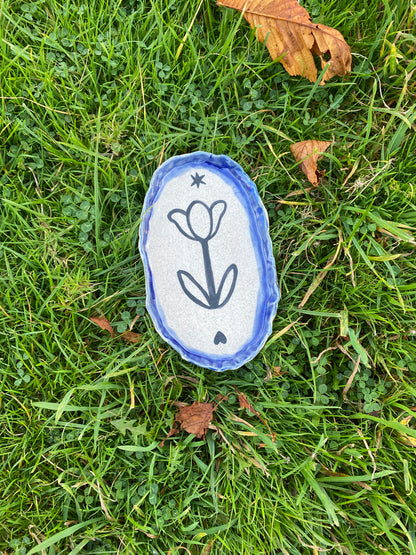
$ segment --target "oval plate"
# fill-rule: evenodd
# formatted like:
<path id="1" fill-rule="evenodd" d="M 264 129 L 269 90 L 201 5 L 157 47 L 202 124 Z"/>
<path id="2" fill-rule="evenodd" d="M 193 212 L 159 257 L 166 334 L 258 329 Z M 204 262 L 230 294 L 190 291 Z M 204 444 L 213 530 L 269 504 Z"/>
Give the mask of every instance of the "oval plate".
<path id="1" fill-rule="evenodd" d="M 238 368 L 253 358 L 263 346 L 272 329 L 272 323 L 280 296 L 276 280 L 276 272 L 268 226 L 267 214 L 255 186 L 239 165 L 227 156 L 196 152 L 170 158 L 154 174 L 145 198 L 140 229 L 139 246 L 145 269 L 146 283 L 146 306 L 159 334 L 187 360 L 199 366 L 219 371 Z"/>

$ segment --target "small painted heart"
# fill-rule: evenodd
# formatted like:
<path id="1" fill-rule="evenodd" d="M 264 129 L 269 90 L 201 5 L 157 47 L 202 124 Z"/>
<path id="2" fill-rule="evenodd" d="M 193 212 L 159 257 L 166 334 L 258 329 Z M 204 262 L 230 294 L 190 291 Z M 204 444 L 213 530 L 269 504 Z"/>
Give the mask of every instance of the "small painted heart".
<path id="1" fill-rule="evenodd" d="M 215 336 L 214 340 L 214 344 L 217 345 L 220 343 L 224 343 L 224 345 L 227 341 L 227 339 L 225 335 L 220 331 L 218 331 Z"/>

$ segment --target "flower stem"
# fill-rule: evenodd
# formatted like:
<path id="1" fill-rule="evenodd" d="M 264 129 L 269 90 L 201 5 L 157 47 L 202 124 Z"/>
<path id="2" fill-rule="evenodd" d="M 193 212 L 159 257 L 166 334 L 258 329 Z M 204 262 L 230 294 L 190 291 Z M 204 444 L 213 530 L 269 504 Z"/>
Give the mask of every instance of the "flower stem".
<path id="1" fill-rule="evenodd" d="M 215 308 L 216 302 L 216 295 L 214 278 L 213 273 L 211 260 L 208 245 L 208 240 L 201 240 L 200 243 L 202 248 L 204 264 L 206 280 L 207 284 L 208 294 L 210 301 L 211 308 Z"/>

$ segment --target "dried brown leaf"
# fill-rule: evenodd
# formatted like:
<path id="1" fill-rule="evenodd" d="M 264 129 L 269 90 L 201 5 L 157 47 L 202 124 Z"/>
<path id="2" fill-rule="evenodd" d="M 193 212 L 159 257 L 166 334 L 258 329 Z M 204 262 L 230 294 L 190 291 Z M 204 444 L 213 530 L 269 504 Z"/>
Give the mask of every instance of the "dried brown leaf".
<path id="1" fill-rule="evenodd" d="M 174 427 L 169 431 L 167 436 L 162 441 L 159 445 L 161 447 L 163 447 L 165 443 L 166 440 L 176 434 L 179 433 L 180 430 L 178 428 Z"/>
<path id="2" fill-rule="evenodd" d="M 266 45 L 273 60 L 278 59 L 290 75 L 302 75 L 314 83 L 319 75 L 312 55 L 320 56 L 322 70 L 328 63 L 328 67 L 322 79 L 321 85 L 336 75 L 343 75 L 351 71 L 351 50 L 340 32 L 332 28 L 319 23 L 313 23 L 306 9 L 301 6 L 297 0 L 217 0 L 217 5 L 233 8 L 243 13 L 245 18 L 256 31 L 257 38 L 262 42 L 266 41 Z"/>
<path id="3" fill-rule="evenodd" d="M 180 424 L 180 429 L 194 435 L 198 438 L 205 437 L 207 431 L 210 424 L 215 409 L 212 403 L 207 403 L 195 402 L 191 405 L 180 408 L 174 420 Z"/>
<path id="4" fill-rule="evenodd" d="M 298 142 L 291 145 L 290 149 L 297 163 L 300 163 L 300 168 L 312 185 L 316 187 L 325 173 L 325 171 L 319 171 L 317 167 L 317 161 L 321 158 L 321 154 L 330 146 L 331 142 L 326 141 L 308 140 L 306 141 Z"/>
<path id="5" fill-rule="evenodd" d="M 245 394 L 241 392 L 239 392 L 236 388 L 236 391 L 238 395 L 238 399 L 240 407 L 241 408 L 249 410 L 249 411 L 259 417 L 259 413 L 253 407 L 249 402 Z"/>
<path id="6" fill-rule="evenodd" d="M 89 319 L 97 325 L 103 330 L 109 331 L 110 334 L 113 339 L 114 337 L 114 332 L 112 327 L 109 321 L 103 316 L 99 317 L 95 317 Z"/>
<path id="7" fill-rule="evenodd" d="M 261 416 L 259 412 L 254 409 L 254 408 L 249 402 L 245 394 L 241 392 L 236 388 L 235 389 L 237 394 L 240 407 L 240 408 L 245 409 L 254 414 L 264 423 L 266 424 L 266 422 Z"/>
<path id="8" fill-rule="evenodd" d="M 103 316 L 98 317 L 94 317 L 89 319 L 103 330 L 107 330 L 113 339 L 115 335 L 113 328 L 107 318 Z M 116 337 L 122 339 L 127 342 L 132 343 L 138 343 L 141 339 L 142 335 L 131 331 L 127 331 Z"/>
<path id="9" fill-rule="evenodd" d="M 125 341 L 131 343 L 136 343 L 140 341 L 142 336 L 142 334 L 137 333 L 129 331 L 127 331 L 120 335 L 120 337 Z"/>
<path id="10" fill-rule="evenodd" d="M 283 369 L 279 366 L 273 366 L 272 368 L 272 372 L 275 377 L 283 376 L 283 375 L 287 373 L 287 371 L 281 370 Z"/>
<path id="11" fill-rule="evenodd" d="M 220 402 L 227 401 L 230 394 L 224 395 L 220 393 L 219 392 L 216 396 L 216 400 L 220 403 Z"/>

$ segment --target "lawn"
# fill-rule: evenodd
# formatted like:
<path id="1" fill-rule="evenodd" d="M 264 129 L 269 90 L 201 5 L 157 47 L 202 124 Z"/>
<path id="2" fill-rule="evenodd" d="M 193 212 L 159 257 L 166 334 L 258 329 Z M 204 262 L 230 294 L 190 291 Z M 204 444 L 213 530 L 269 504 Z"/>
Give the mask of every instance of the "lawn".
<path id="1" fill-rule="evenodd" d="M 331 79 L 323 86 L 287 74 L 237 11 L 216 6 L 214 0 L 95 0 L 76 2 L 1 0 L 0 5 L 0 549 L 1 555 L 152 554 L 265 554 L 416 554 L 416 426 L 416 325 L 415 308 L 416 278 L 416 111 L 416 7 L 408 0 L 303 0 L 313 20 L 338 29 L 352 48 L 352 73 Z M 237 370 L 217 373 L 187 363 L 159 337 L 145 309 L 144 271 L 137 247 L 142 204 L 153 172 L 171 156 L 199 150 L 232 156 L 256 184 L 269 215 L 270 231 L 282 296 L 269 340 L 254 360 Z M 196 401 L 211 402 L 217 407 L 205 439 L 182 432 L 166 439 L 179 407 Z M 311 187 L 290 153 L 291 143 L 310 139 L 332 142 L 318 166 L 327 172 L 318 187 Z M 116 331 L 113 338 L 89 319 L 105 315 Z M 141 336 L 137 343 L 126 342 L 119 335 L 130 329 Z"/>

